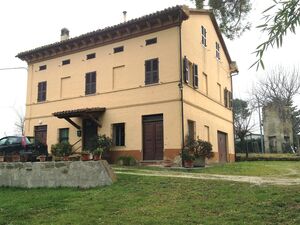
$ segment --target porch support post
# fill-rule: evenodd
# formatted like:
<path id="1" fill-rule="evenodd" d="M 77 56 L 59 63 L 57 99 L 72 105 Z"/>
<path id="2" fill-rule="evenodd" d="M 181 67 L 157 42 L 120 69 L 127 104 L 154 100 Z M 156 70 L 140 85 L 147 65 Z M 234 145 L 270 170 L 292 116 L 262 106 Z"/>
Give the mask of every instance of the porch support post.
<path id="1" fill-rule="evenodd" d="M 72 120 L 68 117 L 64 117 L 64 119 L 74 126 L 76 128 L 79 130 L 81 130 L 81 126 L 80 126 L 77 124 Z"/>

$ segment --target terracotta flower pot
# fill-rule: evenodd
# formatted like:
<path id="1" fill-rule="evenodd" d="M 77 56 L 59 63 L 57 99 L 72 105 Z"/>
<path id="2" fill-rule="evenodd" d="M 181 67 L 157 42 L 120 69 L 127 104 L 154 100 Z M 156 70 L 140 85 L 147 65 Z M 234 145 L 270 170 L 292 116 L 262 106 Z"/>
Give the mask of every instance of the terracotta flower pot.
<path id="1" fill-rule="evenodd" d="M 101 155 L 93 155 L 93 160 L 95 161 L 99 161 L 101 159 Z"/>
<path id="2" fill-rule="evenodd" d="M 40 162 L 45 162 L 46 160 L 46 155 L 40 155 L 39 158 Z"/>
<path id="3" fill-rule="evenodd" d="M 85 153 L 81 154 L 81 160 L 84 161 L 89 161 L 90 159 L 90 154 L 88 153 Z"/>
<path id="4" fill-rule="evenodd" d="M 69 156 L 63 156 L 63 161 L 69 161 Z"/>
<path id="5" fill-rule="evenodd" d="M 194 166 L 194 162 L 191 160 L 185 160 L 184 163 L 184 167 L 187 168 L 193 168 Z"/>
<path id="6" fill-rule="evenodd" d="M 20 155 L 12 155 L 12 161 L 15 162 L 20 162 Z"/>

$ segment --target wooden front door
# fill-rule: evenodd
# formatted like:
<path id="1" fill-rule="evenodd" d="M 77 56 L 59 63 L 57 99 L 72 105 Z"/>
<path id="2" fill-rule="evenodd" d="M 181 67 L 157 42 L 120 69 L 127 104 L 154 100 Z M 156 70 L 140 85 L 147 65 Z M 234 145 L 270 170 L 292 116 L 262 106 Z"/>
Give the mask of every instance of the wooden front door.
<path id="1" fill-rule="evenodd" d="M 83 149 L 85 150 L 89 150 L 93 148 L 94 148 L 95 137 L 96 138 L 97 138 L 98 132 L 98 125 L 93 121 L 88 119 L 84 119 L 86 120 L 83 120 Z"/>
<path id="2" fill-rule="evenodd" d="M 47 145 L 47 125 L 42 125 L 40 126 L 35 126 L 34 129 L 34 133 L 35 143 L 37 144 L 41 144 L 39 143 L 46 145 Z"/>
<path id="3" fill-rule="evenodd" d="M 226 163 L 227 161 L 227 134 L 222 132 L 218 131 L 218 146 L 219 158 L 219 162 L 222 163 Z"/>
<path id="4" fill-rule="evenodd" d="M 149 116 L 143 116 L 143 160 L 163 160 L 163 150 L 164 146 L 163 141 L 164 137 L 163 136 L 163 115 L 153 115 Z"/>

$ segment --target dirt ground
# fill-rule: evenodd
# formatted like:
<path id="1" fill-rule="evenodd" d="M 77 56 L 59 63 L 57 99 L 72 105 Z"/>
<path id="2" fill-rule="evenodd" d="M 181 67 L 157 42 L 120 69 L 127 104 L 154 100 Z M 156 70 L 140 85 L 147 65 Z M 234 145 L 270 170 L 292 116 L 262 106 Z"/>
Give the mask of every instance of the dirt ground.
<path id="1" fill-rule="evenodd" d="M 285 178 L 269 177 L 247 176 L 225 175 L 211 174 L 197 173 L 193 173 L 169 171 L 164 171 L 146 170 L 140 169 L 120 168 L 114 168 L 116 174 L 126 174 L 138 176 L 149 176 L 168 177 L 183 178 L 190 179 L 213 180 L 221 180 L 239 182 L 243 182 L 258 185 L 300 185 L 300 178 Z"/>

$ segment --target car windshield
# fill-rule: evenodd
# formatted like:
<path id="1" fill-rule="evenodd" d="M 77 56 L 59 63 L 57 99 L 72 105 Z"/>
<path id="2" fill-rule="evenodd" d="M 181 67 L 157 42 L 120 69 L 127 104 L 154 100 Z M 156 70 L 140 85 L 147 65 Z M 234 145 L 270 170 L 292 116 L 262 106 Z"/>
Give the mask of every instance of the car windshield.
<path id="1" fill-rule="evenodd" d="M 8 138 L 3 138 L 1 139 L 0 140 L 0 145 L 4 145 L 6 143 L 7 139 Z"/>

